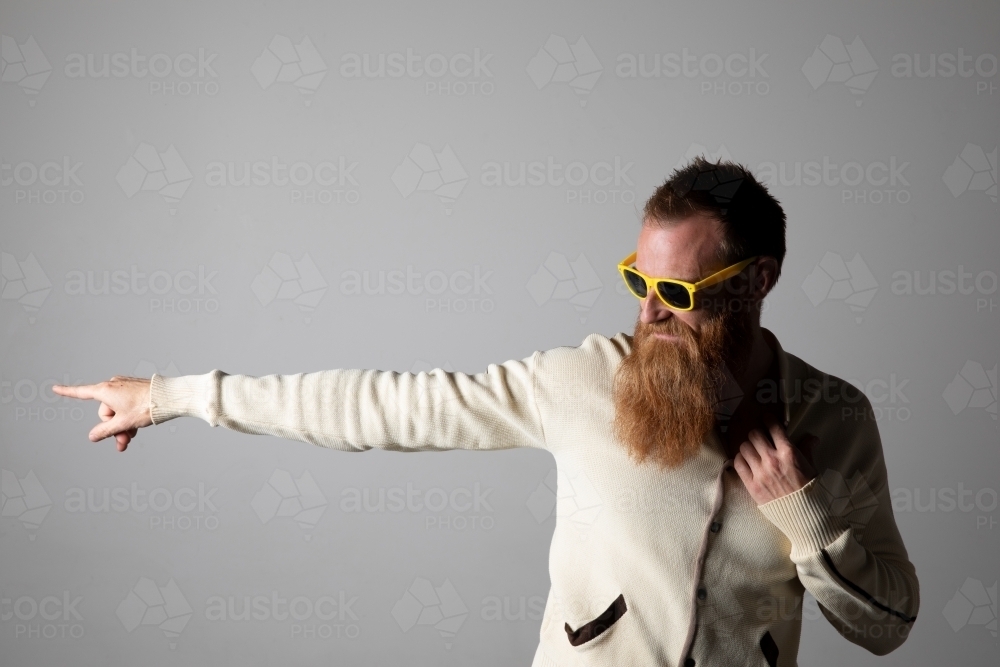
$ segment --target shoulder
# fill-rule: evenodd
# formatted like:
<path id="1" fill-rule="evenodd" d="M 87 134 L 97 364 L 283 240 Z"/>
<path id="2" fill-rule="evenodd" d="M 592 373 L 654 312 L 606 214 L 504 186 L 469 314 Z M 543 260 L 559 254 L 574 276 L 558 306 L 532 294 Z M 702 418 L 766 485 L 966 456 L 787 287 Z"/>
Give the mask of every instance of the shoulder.
<path id="1" fill-rule="evenodd" d="M 589 375 L 595 379 L 607 377 L 630 351 L 632 346 L 632 336 L 621 332 L 610 337 L 596 333 L 589 334 L 578 346 L 561 346 L 542 351 L 536 352 L 536 371 L 541 377 L 555 378 L 572 377 L 579 380 L 584 379 Z"/>
<path id="2" fill-rule="evenodd" d="M 616 364 L 630 352 L 632 344 L 632 337 L 627 334 L 620 332 L 610 337 L 597 333 L 593 333 L 586 336 L 580 345 L 572 346 L 560 346 L 537 352 L 539 361 L 550 365 L 571 363 L 580 364 L 607 362 Z"/>
<path id="3" fill-rule="evenodd" d="M 884 479 L 884 457 L 876 414 L 864 392 L 846 380 L 816 368 L 797 357 L 786 353 L 790 372 L 786 389 L 791 409 L 790 432 L 793 442 L 807 434 L 818 436 L 821 443 L 814 451 L 816 470 L 835 470 L 850 480 L 858 473 L 871 483 Z"/>
<path id="4" fill-rule="evenodd" d="M 794 381 L 797 386 L 788 387 L 792 400 L 797 399 L 814 407 L 823 407 L 828 411 L 836 412 L 838 418 L 844 418 L 843 408 L 847 407 L 863 409 L 870 412 L 871 405 L 863 391 L 847 380 L 819 369 L 790 353 L 784 352 L 788 363 L 789 379 Z"/>

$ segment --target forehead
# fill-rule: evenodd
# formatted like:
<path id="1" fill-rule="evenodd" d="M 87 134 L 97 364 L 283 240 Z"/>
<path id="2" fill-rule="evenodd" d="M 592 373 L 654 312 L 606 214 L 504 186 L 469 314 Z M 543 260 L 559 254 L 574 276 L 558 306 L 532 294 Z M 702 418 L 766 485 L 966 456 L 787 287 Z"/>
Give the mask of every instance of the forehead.
<path id="1" fill-rule="evenodd" d="M 668 277 L 693 282 L 723 268 L 719 250 L 724 237 L 720 221 L 701 214 L 697 214 L 689 217 L 672 221 L 664 227 L 656 223 L 643 225 L 638 238 L 636 268 L 641 272 L 652 277 Z"/>

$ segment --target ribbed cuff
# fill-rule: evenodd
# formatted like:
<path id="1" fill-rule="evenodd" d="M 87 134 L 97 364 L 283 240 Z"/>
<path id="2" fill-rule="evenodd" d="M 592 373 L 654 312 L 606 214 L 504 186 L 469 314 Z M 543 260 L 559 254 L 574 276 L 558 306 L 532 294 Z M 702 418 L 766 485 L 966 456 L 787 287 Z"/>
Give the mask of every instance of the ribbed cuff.
<path id="1" fill-rule="evenodd" d="M 817 553 L 834 541 L 849 528 L 849 524 L 843 517 L 833 513 L 830 508 L 832 500 L 819 484 L 817 476 L 796 491 L 758 506 L 762 513 L 786 535 L 792 544 L 791 556 Z"/>
<path id="2" fill-rule="evenodd" d="M 150 412 L 152 423 L 158 424 L 177 417 L 188 416 L 197 417 L 209 422 L 209 403 L 218 371 L 214 371 L 201 375 L 191 375 L 176 377 L 165 377 L 154 373 L 151 379 L 150 390 Z"/>

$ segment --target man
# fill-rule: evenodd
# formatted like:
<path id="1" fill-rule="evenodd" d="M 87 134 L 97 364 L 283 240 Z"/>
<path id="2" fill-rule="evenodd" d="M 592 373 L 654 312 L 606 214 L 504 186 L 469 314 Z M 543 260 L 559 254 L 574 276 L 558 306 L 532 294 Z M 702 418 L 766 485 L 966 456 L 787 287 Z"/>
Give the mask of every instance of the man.
<path id="1" fill-rule="evenodd" d="M 919 607 L 919 584 L 894 521 L 881 443 L 869 403 L 858 390 L 784 351 L 773 334 L 760 326 L 761 303 L 778 278 L 785 252 L 785 216 L 780 206 L 744 167 L 728 162 L 710 163 L 700 158 L 673 173 L 648 201 L 635 255 L 619 265 L 625 284 L 642 301 L 634 335 L 589 335 L 579 347 L 561 347 L 489 367 L 485 373 L 401 373 L 350 369 L 258 378 L 219 372 L 173 378 L 117 378 L 95 385 L 54 388 L 61 395 L 101 400 L 100 423 L 89 435 L 95 441 L 114 435 L 122 452 L 140 428 L 185 415 L 246 433 L 269 434 L 348 451 L 473 449 L 488 450 L 527 446 L 548 449 L 556 460 L 560 482 L 598 499 L 596 516 L 559 507 L 550 554 L 550 587 L 533 666 L 796 665 L 805 588 L 815 597 L 824 616 L 845 638 L 880 656 L 897 648 L 907 637 Z M 572 502 L 572 494 L 560 490 L 558 504 Z"/>

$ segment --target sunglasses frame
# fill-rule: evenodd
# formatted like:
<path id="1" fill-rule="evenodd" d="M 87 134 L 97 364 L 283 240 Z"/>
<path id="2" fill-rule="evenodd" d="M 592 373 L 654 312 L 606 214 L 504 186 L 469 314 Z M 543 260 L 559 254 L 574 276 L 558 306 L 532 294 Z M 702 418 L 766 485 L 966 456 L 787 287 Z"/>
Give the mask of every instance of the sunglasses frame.
<path id="1" fill-rule="evenodd" d="M 731 265 L 695 283 L 669 278 L 656 278 L 645 275 L 632 266 L 636 259 L 638 252 L 634 252 L 618 264 L 618 269 L 629 291 L 640 300 L 645 298 L 634 291 L 625 274 L 627 270 L 641 278 L 646 282 L 647 296 L 650 291 L 654 292 L 664 305 L 673 310 L 685 312 L 694 309 L 694 293 L 705 288 L 721 282 L 737 274 L 760 256 L 754 256 Z M 687 290 L 689 297 L 689 308 L 683 308 L 667 303 L 657 286 L 660 281 L 681 286 Z"/>

